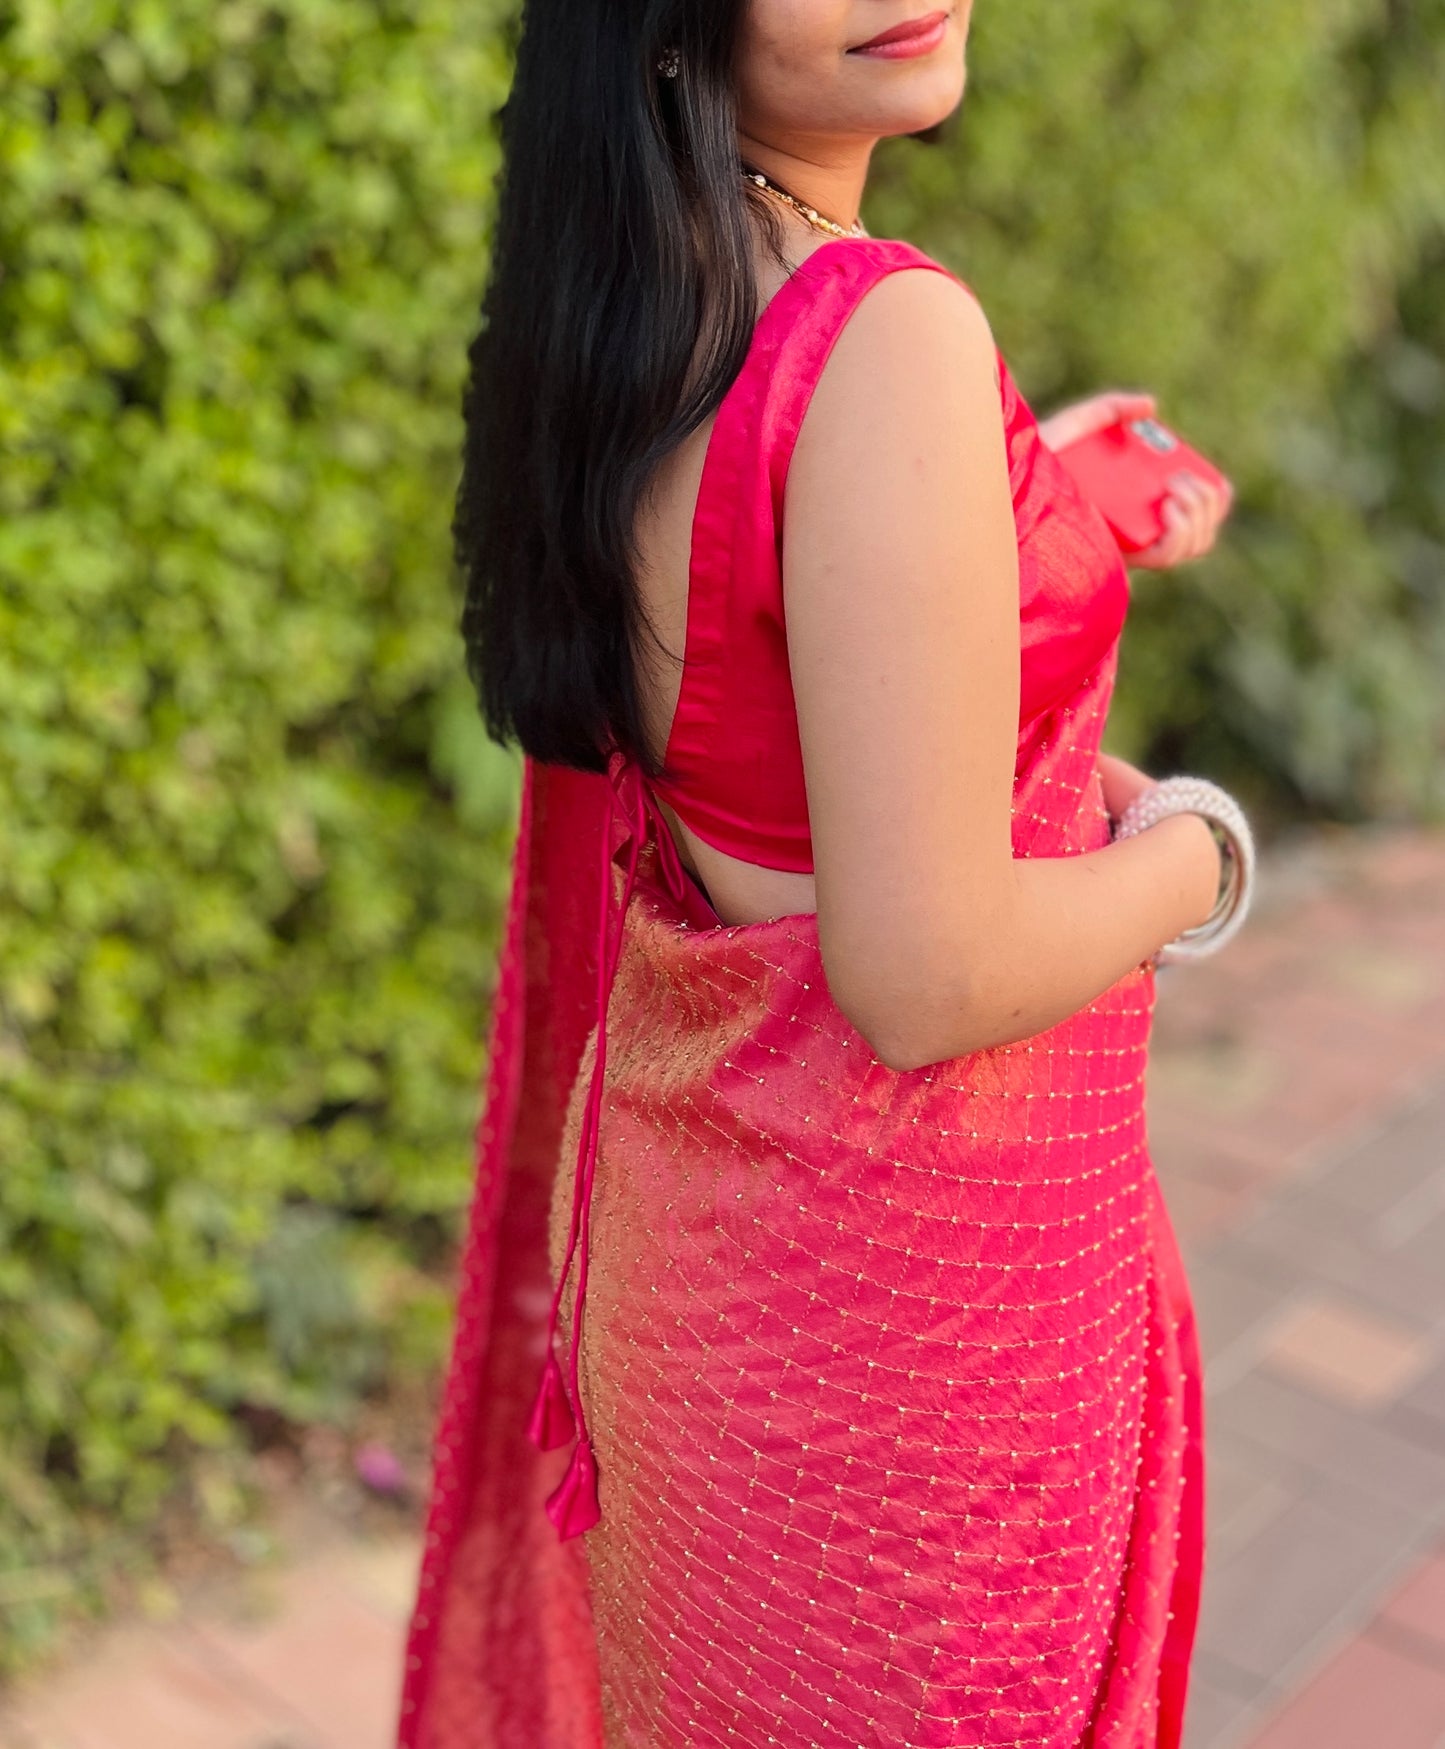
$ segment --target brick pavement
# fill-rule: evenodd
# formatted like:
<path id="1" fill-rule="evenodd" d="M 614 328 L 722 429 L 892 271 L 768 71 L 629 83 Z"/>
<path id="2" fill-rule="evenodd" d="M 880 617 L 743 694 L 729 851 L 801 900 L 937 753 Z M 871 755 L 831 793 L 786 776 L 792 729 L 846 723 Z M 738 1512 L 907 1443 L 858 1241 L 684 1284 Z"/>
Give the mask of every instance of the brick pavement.
<path id="1" fill-rule="evenodd" d="M 1191 1273 L 1206 1357 L 1209 1557 L 1185 1749 L 1445 1749 L 1445 833 L 1370 829 L 1306 834 L 1264 858 L 1256 913 L 1219 961 L 1162 972 L 1149 1088 L 1150 1140 Z M 0 1713 L 0 1749 L 387 1749 L 417 1550 L 414 1533 L 366 1542 L 314 1524 L 293 1539 L 290 1565 L 194 1598 L 170 1625 L 119 1625 L 65 1668 L 25 1686 Z"/>
<path id="2" fill-rule="evenodd" d="M 1149 1099 L 1152 1145 L 1190 1272 L 1206 1358 L 1208 1561 L 1185 1749 L 1440 1749 L 1445 1743 L 1445 833 L 1370 831 L 1312 834 L 1267 860 L 1256 913 L 1228 955 L 1161 976 Z"/>

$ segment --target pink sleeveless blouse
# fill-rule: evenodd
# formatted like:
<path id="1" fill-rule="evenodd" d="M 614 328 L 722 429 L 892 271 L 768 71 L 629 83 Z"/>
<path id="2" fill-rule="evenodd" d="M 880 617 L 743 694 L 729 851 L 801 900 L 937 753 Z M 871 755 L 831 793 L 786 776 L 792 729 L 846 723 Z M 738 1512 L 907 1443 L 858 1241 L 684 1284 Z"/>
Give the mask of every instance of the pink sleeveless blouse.
<path id="1" fill-rule="evenodd" d="M 781 558 L 784 494 L 791 455 L 814 387 L 845 321 L 868 290 L 889 272 L 917 267 L 957 276 L 909 242 L 884 239 L 833 239 L 809 255 L 764 307 L 745 364 L 721 403 L 708 444 L 693 520 L 683 681 L 664 759 L 666 775 L 651 786 L 703 841 L 744 860 L 795 873 L 813 868 L 802 763 L 788 661 Z M 1020 538 L 1021 730 L 1059 703 L 1112 644 L 1125 621 L 1129 596 L 1127 572 L 1111 532 L 1040 437 L 1034 418 L 999 353 L 1005 435 Z"/>
<path id="2" fill-rule="evenodd" d="M 829 997 L 813 914 L 725 927 L 683 872 L 651 785 L 619 754 L 603 776 L 527 762 L 453 1350 L 437 1429 L 425 1551 L 407 1649 L 401 1749 L 691 1749 L 745 1743 L 800 1749 L 967 1744 L 989 1749 L 1179 1749 L 1203 1561 L 1202 1373 L 1188 1285 L 1148 1152 L 1143 1089 L 1156 971 L 1147 959 L 1074 1014 L 1037 1036 L 904 1073 L 882 1065 Z M 712 434 L 695 518 L 684 683 L 660 792 L 709 843 L 781 869 L 812 866 L 788 667 L 779 553 L 787 459 L 828 349 L 869 284 L 899 267 L 945 269 L 906 242 L 840 239 L 815 251 L 769 303 Z M 1020 567 L 1021 708 L 1011 807 L 1015 857 L 1082 855 L 1111 841 L 1097 761 L 1128 601 L 1127 572 L 1106 526 L 1041 441 L 1032 413 L 999 359 Z"/>

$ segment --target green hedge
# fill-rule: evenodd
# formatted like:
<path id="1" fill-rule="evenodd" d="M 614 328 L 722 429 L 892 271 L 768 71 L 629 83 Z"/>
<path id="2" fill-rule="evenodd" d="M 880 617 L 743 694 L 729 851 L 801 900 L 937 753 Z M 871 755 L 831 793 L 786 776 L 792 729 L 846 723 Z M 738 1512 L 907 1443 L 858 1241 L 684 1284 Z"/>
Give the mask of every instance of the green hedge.
<path id="1" fill-rule="evenodd" d="M 482 738 L 461 672 L 448 544 L 463 359 L 485 270 L 496 108 L 507 88 L 506 0 L 458 8 L 433 0 L 18 0 L 0 13 L 0 1163 L 0 1662 L 22 1660 L 184 1488 L 217 1525 L 230 1517 L 251 1412 L 342 1420 L 372 1387 L 436 1365 L 448 1316 L 436 1279 L 463 1205 L 516 767 Z M 1443 0 L 1229 0 L 1185 10 L 1169 0 L 1015 0 L 976 9 L 969 98 L 946 147 L 882 146 L 867 212 L 874 233 L 913 236 L 969 277 L 1036 406 L 1119 381 L 1156 389 L 1163 411 L 1235 473 L 1242 493 L 1228 541 L 1207 563 L 1170 576 L 1138 573 L 1110 742 L 1159 766 L 1209 771 L 1277 810 L 1437 812 L 1442 804 L 1445 500 L 1440 488 L 1445 190 L 1435 126 L 1445 61 Z"/>
<path id="2" fill-rule="evenodd" d="M 450 1232 L 464 1189 L 515 773 L 482 736 L 460 670 L 448 528 L 460 432 L 460 382 L 485 262 L 485 222 L 508 66 L 488 6 L 313 0 L 67 3 L 0 11 L 0 443 L 0 763 L 0 1612 L 12 1657 L 42 1638 L 67 1589 L 115 1562 L 190 1467 L 214 1513 L 225 1509 L 239 1405 L 302 1419 L 337 1416 L 392 1368 L 435 1362 L 448 1309 L 418 1267 Z"/>

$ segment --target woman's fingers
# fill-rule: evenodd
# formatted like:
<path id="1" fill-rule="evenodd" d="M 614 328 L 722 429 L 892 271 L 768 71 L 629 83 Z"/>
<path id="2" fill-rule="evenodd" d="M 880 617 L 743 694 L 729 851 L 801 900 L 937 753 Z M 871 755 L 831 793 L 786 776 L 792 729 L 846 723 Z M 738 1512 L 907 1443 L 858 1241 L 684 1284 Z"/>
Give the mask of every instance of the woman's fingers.
<path id="1" fill-rule="evenodd" d="M 1117 819 L 1140 792 L 1152 786 L 1155 780 L 1140 768 L 1116 756 L 1101 752 L 1098 757 L 1104 806 L 1111 819 Z"/>
<path id="2" fill-rule="evenodd" d="M 1173 563 L 1183 563 L 1194 555 L 1198 531 L 1198 520 L 1188 492 L 1182 488 L 1176 488 L 1164 504 L 1164 519 L 1172 534 Z"/>
<path id="3" fill-rule="evenodd" d="M 1228 514 L 1233 500 L 1233 488 L 1227 483 L 1216 486 L 1185 470 L 1171 477 L 1169 492 L 1160 510 L 1165 532 L 1148 548 L 1133 556 L 1133 563 L 1153 568 L 1169 568 L 1201 556 L 1212 548 L 1220 524 Z"/>
<path id="4" fill-rule="evenodd" d="M 1148 547 L 1132 555 L 1131 563 L 1148 568 L 1166 569 L 1182 562 L 1187 553 L 1188 525 L 1187 513 L 1176 497 L 1171 494 L 1163 503 L 1161 510 L 1164 532 Z"/>
<path id="5" fill-rule="evenodd" d="M 1178 476 L 1181 489 L 1187 494 L 1195 545 L 1191 556 L 1197 556 L 1213 547 L 1219 526 L 1227 516 L 1233 491 L 1225 484 L 1217 484 L 1202 480 L 1187 471 Z"/>
<path id="6" fill-rule="evenodd" d="M 1156 397 L 1146 392 L 1131 390 L 1109 390 L 1070 404 L 1038 422 L 1040 434 L 1046 445 L 1056 451 L 1124 419 L 1150 416 L 1157 411 Z"/>
<path id="7" fill-rule="evenodd" d="M 1101 752 L 1098 758 L 1106 801 L 1110 812 L 1117 815 L 1142 790 L 1150 786 L 1154 780 L 1143 770 L 1117 756 Z"/>
<path id="8" fill-rule="evenodd" d="M 1155 395 L 1142 391 L 1117 390 L 1108 392 L 1105 397 L 1111 417 L 1110 422 L 1152 416 L 1157 412 L 1157 401 Z"/>
<path id="9" fill-rule="evenodd" d="M 1176 475 L 1172 490 L 1182 515 L 1184 533 L 1181 563 L 1195 558 L 1208 546 L 1210 538 L 1210 524 L 1209 507 L 1203 485 L 1190 474 Z"/>

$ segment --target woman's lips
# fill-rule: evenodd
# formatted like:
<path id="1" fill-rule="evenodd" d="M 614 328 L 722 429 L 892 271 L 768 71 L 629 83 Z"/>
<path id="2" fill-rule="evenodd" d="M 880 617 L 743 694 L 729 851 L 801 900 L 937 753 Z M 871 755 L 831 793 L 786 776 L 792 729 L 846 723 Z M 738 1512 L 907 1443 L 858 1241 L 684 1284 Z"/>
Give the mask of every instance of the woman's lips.
<path id="1" fill-rule="evenodd" d="M 867 42 L 848 51 L 852 54 L 881 58 L 908 58 L 928 53 L 939 46 L 946 30 L 949 13 L 942 9 L 893 27 Z"/>

